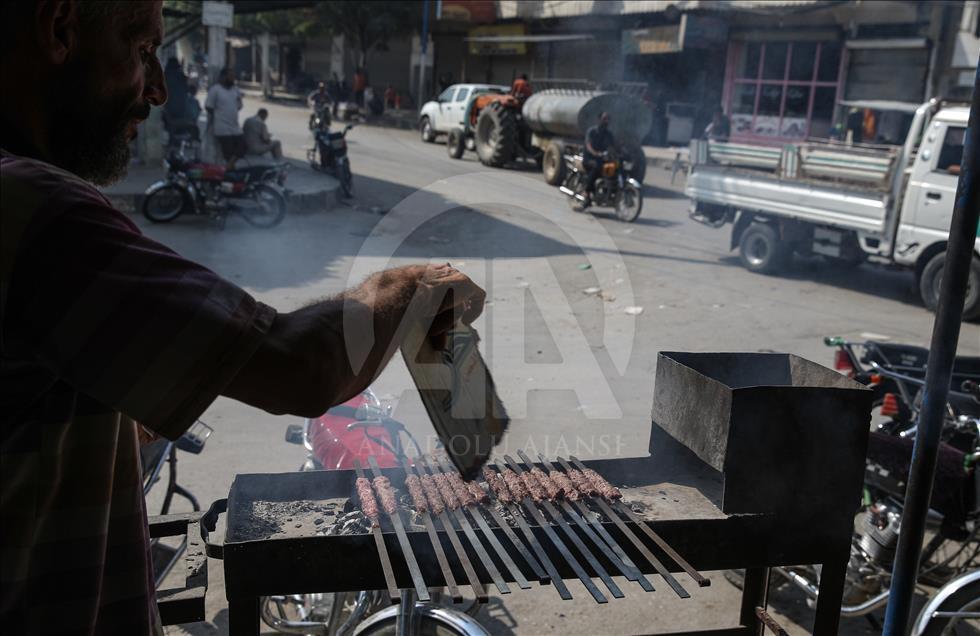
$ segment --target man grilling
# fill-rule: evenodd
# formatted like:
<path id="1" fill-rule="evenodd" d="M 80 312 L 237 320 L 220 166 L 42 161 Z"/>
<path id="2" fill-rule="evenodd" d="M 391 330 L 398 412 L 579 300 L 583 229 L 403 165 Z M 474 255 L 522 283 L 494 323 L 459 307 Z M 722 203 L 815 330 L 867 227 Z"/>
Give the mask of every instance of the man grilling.
<path id="1" fill-rule="evenodd" d="M 405 320 L 430 325 L 430 334 L 440 335 L 459 319 L 469 323 L 481 313 L 485 294 L 471 280 L 449 267 L 409 266 L 376 273 L 356 288 L 292 312 L 278 313 L 229 281 L 148 238 L 91 184 L 109 184 L 125 174 L 137 124 L 168 99 L 157 51 L 163 37 L 162 2 L 123 2 L 88 0 L 25 0 L 3 3 L 0 13 L 3 79 L 11 86 L 0 105 L 0 148 L 2 264 L 0 271 L 0 464 L 0 540 L 3 552 L 0 623 L 11 634 L 161 634 L 156 607 L 139 461 L 140 426 L 175 441 L 220 394 L 274 413 L 315 416 L 361 392 L 397 350 L 396 328 Z"/>
<path id="2" fill-rule="evenodd" d="M 591 205 L 591 199 L 594 192 L 595 184 L 609 151 L 615 144 L 614 136 L 609 129 L 610 117 L 609 112 L 601 112 L 597 124 L 588 129 L 585 138 L 585 149 L 583 155 L 583 162 L 587 172 L 587 182 L 585 200 L 583 204 L 583 209 Z"/>

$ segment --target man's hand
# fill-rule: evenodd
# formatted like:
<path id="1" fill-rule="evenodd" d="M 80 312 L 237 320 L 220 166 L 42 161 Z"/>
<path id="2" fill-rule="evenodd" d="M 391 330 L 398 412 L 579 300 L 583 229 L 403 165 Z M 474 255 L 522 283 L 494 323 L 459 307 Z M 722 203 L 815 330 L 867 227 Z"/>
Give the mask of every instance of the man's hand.
<path id="1" fill-rule="evenodd" d="M 365 389 L 387 364 L 411 324 L 427 324 L 429 336 L 439 342 L 458 320 L 468 325 L 483 312 L 486 293 L 464 274 L 448 265 L 412 265 L 382 271 L 368 277 L 362 284 L 335 297 L 278 317 L 256 352 L 223 393 L 228 396 L 271 412 L 317 417 L 331 406 L 344 402 Z"/>

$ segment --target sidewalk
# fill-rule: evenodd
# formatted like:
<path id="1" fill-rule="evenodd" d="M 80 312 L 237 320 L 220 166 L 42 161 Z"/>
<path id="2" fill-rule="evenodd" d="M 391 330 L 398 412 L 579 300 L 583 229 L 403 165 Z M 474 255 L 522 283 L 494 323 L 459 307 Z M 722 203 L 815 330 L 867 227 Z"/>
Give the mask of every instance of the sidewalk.
<path id="1" fill-rule="evenodd" d="M 337 201 L 339 182 L 329 175 L 313 171 L 306 162 L 288 158 L 284 160 L 290 165 L 285 187 L 289 193 L 288 208 L 289 212 L 308 211 L 312 212 L 332 209 Z M 166 177 L 165 167 L 133 166 L 129 170 L 125 179 L 101 190 L 116 208 L 127 213 L 139 213 L 145 190 L 155 182 Z"/>

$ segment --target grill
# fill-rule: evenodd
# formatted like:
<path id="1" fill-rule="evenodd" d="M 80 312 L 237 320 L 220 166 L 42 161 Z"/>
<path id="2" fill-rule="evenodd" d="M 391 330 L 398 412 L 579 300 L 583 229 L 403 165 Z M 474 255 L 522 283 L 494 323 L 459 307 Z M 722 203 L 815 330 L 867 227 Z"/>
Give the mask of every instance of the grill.
<path id="1" fill-rule="evenodd" d="M 485 501 L 468 501 L 456 509 L 416 511 L 404 483 L 407 477 L 457 475 L 444 459 L 418 458 L 397 468 L 360 467 L 355 470 L 237 475 L 227 500 L 218 500 L 202 521 L 206 541 L 220 513 L 227 511 L 225 544 L 206 543 L 209 556 L 223 559 L 231 633 L 258 634 L 260 596 L 387 589 L 392 602 L 398 602 L 400 590 L 414 589 L 421 599 L 433 588 L 446 588 L 451 597 L 460 598 L 460 586 L 471 586 L 478 600 L 486 600 L 488 587 L 507 595 L 537 585 L 551 585 L 565 602 L 612 602 L 629 593 L 662 593 L 689 599 L 689 588 L 710 584 L 700 571 L 746 568 L 745 581 L 737 628 L 706 633 L 745 634 L 779 628 L 765 610 L 769 566 L 823 564 L 814 630 L 818 635 L 836 632 L 855 509 L 860 496 L 871 393 L 843 376 L 796 357 L 780 354 L 660 354 L 648 457 L 589 460 L 504 455 L 483 474 L 492 480 L 510 470 L 525 484 L 536 475 L 567 475 L 590 468 L 621 490 L 622 499 L 597 496 L 502 502 L 484 482 Z M 386 513 L 382 497 L 374 524 L 362 514 L 354 482 L 359 478 L 387 478 L 398 494 L 396 514 Z M 563 580 L 580 579 L 592 597 L 573 598 Z"/>

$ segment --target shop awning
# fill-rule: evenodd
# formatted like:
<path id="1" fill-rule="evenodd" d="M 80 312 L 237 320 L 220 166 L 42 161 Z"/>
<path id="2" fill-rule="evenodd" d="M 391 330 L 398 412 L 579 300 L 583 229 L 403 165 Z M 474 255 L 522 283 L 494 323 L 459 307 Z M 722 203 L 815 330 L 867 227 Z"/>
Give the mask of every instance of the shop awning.
<path id="1" fill-rule="evenodd" d="M 471 42 L 494 43 L 540 43 L 570 41 L 587 40 L 594 39 L 594 35 L 590 34 L 516 34 L 514 35 L 498 35 L 472 36 L 464 38 L 464 41 Z"/>

